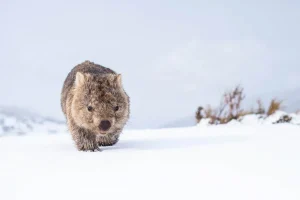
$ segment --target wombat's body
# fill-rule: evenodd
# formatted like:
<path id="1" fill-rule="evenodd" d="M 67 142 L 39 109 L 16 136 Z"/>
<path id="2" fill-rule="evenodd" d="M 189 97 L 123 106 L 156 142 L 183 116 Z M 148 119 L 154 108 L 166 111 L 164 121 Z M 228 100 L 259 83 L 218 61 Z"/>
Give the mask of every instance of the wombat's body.
<path id="1" fill-rule="evenodd" d="M 69 128 L 78 150 L 91 151 L 99 150 L 99 146 L 105 146 L 114 145 L 118 140 L 120 134 L 129 117 L 129 98 L 122 86 L 121 79 L 121 75 L 119 75 L 110 69 L 93 63 L 86 60 L 85 62 L 74 67 L 65 80 L 61 96 L 61 104 L 64 115 L 65 114 Z"/>

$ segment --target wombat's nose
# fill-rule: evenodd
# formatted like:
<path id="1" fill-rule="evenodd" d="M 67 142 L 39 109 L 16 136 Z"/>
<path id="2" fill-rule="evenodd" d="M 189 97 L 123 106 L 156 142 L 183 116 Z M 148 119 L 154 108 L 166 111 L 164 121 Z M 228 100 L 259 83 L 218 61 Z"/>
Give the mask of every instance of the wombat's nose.
<path id="1" fill-rule="evenodd" d="M 100 130 L 107 131 L 111 126 L 111 125 L 110 121 L 106 120 L 103 120 L 101 121 L 99 126 Z"/>

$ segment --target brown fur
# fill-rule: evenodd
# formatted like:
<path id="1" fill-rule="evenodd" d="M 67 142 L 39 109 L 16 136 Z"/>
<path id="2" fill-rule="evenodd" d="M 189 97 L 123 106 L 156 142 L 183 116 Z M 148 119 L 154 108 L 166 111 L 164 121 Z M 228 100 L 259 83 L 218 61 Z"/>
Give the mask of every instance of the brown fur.
<path id="1" fill-rule="evenodd" d="M 66 116 L 69 129 L 74 140 L 78 150 L 89 151 L 99 150 L 99 146 L 106 146 L 113 145 L 118 142 L 118 139 L 121 132 L 129 117 L 129 98 L 122 86 L 121 81 L 121 75 L 119 75 L 110 69 L 93 63 L 88 61 L 86 61 L 74 67 L 65 80 L 61 96 L 61 104 L 63 112 Z M 100 131 L 99 126 L 101 120 L 108 120 L 112 123 L 111 128 L 107 131 Z M 92 106 L 92 111 L 88 111 L 88 106 Z M 120 109 L 116 111 L 116 106 Z"/>

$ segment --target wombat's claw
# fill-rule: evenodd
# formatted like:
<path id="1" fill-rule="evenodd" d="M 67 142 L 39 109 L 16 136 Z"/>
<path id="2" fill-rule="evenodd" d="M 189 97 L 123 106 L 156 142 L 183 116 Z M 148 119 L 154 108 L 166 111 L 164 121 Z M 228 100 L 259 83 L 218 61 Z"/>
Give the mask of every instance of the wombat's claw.
<path id="1" fill-rule="evenodd" d="M 115 144 L 111 143 L 99 143 L 99 146 L 105 146 L 103 147 L 108 146 L 113 146 Z"/>
<path id="2" fill-rule="evenodd" d="M 92 152 L 101 152 L 102 150 L 98 147 L 93 150 L 90 151 Z"/>

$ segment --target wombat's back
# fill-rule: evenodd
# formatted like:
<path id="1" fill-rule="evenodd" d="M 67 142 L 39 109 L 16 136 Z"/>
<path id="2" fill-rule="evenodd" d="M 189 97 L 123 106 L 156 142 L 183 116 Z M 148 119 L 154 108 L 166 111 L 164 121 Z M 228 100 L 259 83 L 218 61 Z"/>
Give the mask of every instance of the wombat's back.
<path id="1" fill-rule="evenodd" d="M 112 70 L 110 69 L 94 63 L 89 61 L 86 61 L 76 66 L 71 70 L 66 79 L 64 82 L 63 88 L 61 94 L 61 106 L 64 114 L 66 115 L 66 103 L 69 93 L 70 95 L 70 90 L 71 90 L 74 84 L 77 71 L 78 72 L 94 74 L 117 74 Z"/>

